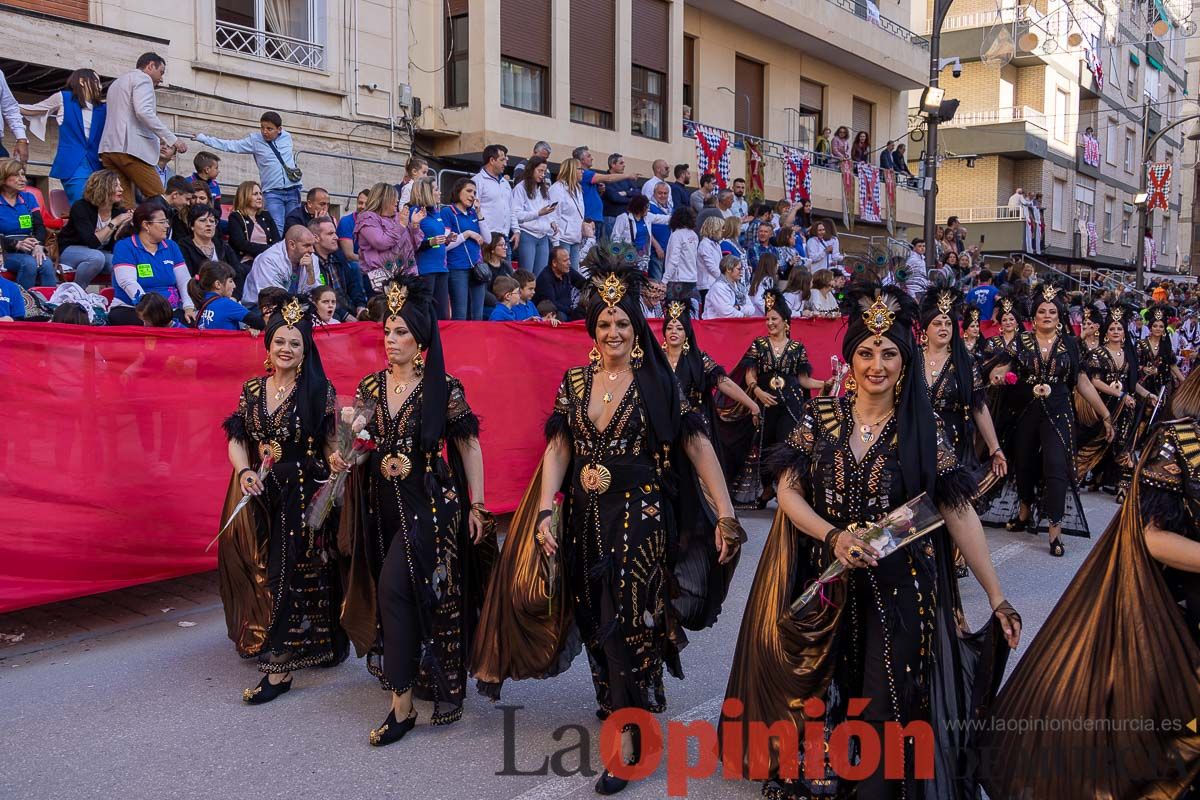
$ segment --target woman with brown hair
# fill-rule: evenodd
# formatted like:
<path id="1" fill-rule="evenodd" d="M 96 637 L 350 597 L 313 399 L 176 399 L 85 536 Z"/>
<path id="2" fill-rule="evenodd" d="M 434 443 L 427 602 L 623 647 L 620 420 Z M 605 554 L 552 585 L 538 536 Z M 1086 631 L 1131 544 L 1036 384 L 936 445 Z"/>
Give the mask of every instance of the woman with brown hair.
<path id="1" fill-rule="evenodd" d="M 373 291 L 379 291 L 388 279 L 403 274 L 416 274 L 416 251 L 425 238 L 420 226 L 426 215 L 425 209 L 419 208 L 411 212 L 408 207 L 399 205 L 399 194 L 391 183 L 378 182 L 370 188 L 363 211 L 356 214 L 355 237 L 359 244 L 359 267 L 370 282 Z"/>
<path id="2" fill-rule="evenodd" d="M 118 174 L 110 170 L 100 170 L 92 173 L 85 184 L 82 197 L 73 203 L 66 224 L 58 235 L 61 265 L 67 270 L 73 270 L 75 282 L 86 289 L 99 274 L 112 275 L 112 249 L 121 231 L 132 219 L 133 214 L 122 206 L 123 190 Z"/>
<path id="3" fill-rule="evenodd" d="M 35 104 L 20 106 L 21 113 L 28 121 L 29 131 L 42 140 L 46 139 L 48 119 L 52 116 L 57 120 L 59 131 L 57 149 L 49 175 L 61 181 L 71 206 L 83 198 L 87 181 L 91 174 L 102 169 L 98 149 L 105 124 L 107 111 L 100 79 L 95 70 L 84 68 L 72 72 L 62 90 Z"/>

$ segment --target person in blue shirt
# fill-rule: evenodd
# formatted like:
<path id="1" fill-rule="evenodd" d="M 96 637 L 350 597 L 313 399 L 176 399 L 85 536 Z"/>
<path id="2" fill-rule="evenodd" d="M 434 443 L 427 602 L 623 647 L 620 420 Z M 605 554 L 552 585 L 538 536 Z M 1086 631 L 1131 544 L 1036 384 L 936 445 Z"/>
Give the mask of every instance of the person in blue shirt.
<path id="1" fill-rule="evenodd" d="M 451 193 L 454 202 L 441 208 L 441 219 L 453 238 L 447 240 L 447 254 L 448 284 L 452 320 L 482 320 L 486 285 L 473 277 L 474 266 L 482 260 L 481 249 L 484 242 L 475 208 L 476 196 L 476 185 L 472 179 L 460 178 L 455 184 Z"/>
<path id="2" fill-rule="evenodd" d="M 501 275 L 493 281 L 492 291 L 498 301 L 489 317 L 489 321 L 501 321 L 512 322 L 519 321 L 514 310 L 520 301 L 520 287 L 515 277 Z"/>
<path id="3" fill-rule="evenodd" d="M 197 153 L 193 160 L 195 171 L 191 177 L 192 182 L 201 181 L 209 186 L 210 204 L 216 212 L 217 218 L 220 222 L 224 212 L 221 206 L 222 195 L 218 179 L 220 158 L 211 152 L 203 151 Z"/>
<path id="4" fill-rule="evenodd" d="M 47 255 L 44 248 L 46 231 L 36 196 L 24 190 L 27 185 L 24 165 L 16 159 L 2 159 L 0 163 L 0 233 L 3 237 L 4 267 L 15 274 L 19 285 L 26 289 L 36 286 L 54 287 L 57 283 L 53 262 Z"/>
<path id="5" fill-rule="evenodd" d="M 24 299 L 19 286 L 14 282 L 0 275 L 0 322 L 24 319 L 26 311 Z"/>
<path id="6" fill-rule="evenodd" d="M 191 276 L 184 257 L 178 246 L 167 237 L 169 223 L 161 203 L 153 201 L 140 204 L 135 210 L 132 221 L 133 235 L 120 241 L 115 245 L 113 255 L 113 299 L 109 314 L 109 325 L 138 325 L 139 321 L 135 308 L 145 294 L 158 294 L 163 296 L 176 314 L 182 314 L 190 324 L 195 316 L 195 307 L 187 289 Z"/>
<path id="7" fill-rule="evenodd" d="M 447 225 L 438 207 L 438 199 L 433 178 L 420 178 L 413 182 L 409 190 L 410 212 L 424 207 L 426 214 L 419 224 L 424 237 L 416 252 L 416 269 L 432 295 L 435 311 L 439 320 L 450 320 L 449 275 L 447 264 L 448 246 L 456 235 Z"/>
<path id="8" fill-rule="evenodd" d="M 582 179 L 581 186 L 584 203 L 584 219 L 595 223 L 597 232 L 603 230 L 604 218 L 604 204 L 600 193 L 602 184 L 641 179 L 641 175 L 637 173 L 631 176 L 621 173 L 613 173 L 605 174 L 597 172 L 593 169 L 594 157 L 587 146 L 582 146 L 574 149 L 572 156 L 579 161 L 582 168 Z"/>
<path id="9" fill-rule="evenodd" d="M 520 269 L 515 271 L 512 277 L 518 284 L 519 290 L 518 301 L 512 310 L 517 321 L 523 321 L 529 319 L 539 320 L 541 316 L 533 299 L 536 292 L 536 277 L 531 271 Z"/>
<path id="10" fill-rule="evenodd" d="M 649 264 L 649 277 L 653 280 L 660 280 L 662 276 L 667 245 L 670 235 L 670 228 L 668 224 L 651 224 L 651 233 L 657 247 L 653 248 Z M 671 215 L 671 185 L 665 182 L 659 182 L 652 191 L 654 196 L 649 208 L 649 213 L 653 215 Z"/>
<path id="11" fill-rule="evenodd" d="M 993 276 L 989 270 L 983 268 L 978 275 L 979 284 L 967 293 L 967 300 L 968 304 L 978 307 L 982 319 L 991 320 L 993 315 L 996 300 L 1000 291 L 992 284 Z"/>
<path id="12" fill-rule="evenodd" d="M 239 330 L 242 325 L 259 331 L 264 328 L 263 319 L 257 311 L 250 309 L 233 299 L 236 286 L 236 275 L 232 267 L 225 262 L 211 260 L 202 264 L 196 276 L 188 285 L 188 292 L 197 309 L 194 326 L 202 330 Z"/>
<path id="13" fill-rule="evenodd" d="M 337 226 L 337 234 L 342 251 L 349 262 L 358 268 L 358 258 L 359 246 L 354 233 L 357 216 L 365 207 L 367 198 L 370 190 L 361 190 L 357 197 L 355 212 L 342 216 L 339 220 Z"/>
<path id="14" fill-rule="evenodd" d="M 627 212 L 630 200 L 640 193 L 633 178 L 626 177 L 626 179 L 609 184 L 605 188 L 602 200 L 605 227 L 604 235 L 611 238 L 616 218 Z M 621 174 L 624 178 L 625 164 L 624 157 L 619 153 L 613 153 L 608 156 L 609 174 Z"/>
<path id="15" fill-rule="evenodd" d="M 105 125 L 107 108 L 103 100 L 104 93 L 99 76 L 93 69 L 84 68 L 76 70 L 68 77 L 64 89 L 36 104 L 21 106 L 21 114 L 29 118 L 29 130 L 44 141 L 49 117 L 54 117 L 58 124 L 58 144 L 49 175 L 60 180 L 69 201 L 72 205 L 83 197 L 85 185 L 89 176 L 102 168 L 99 153 L 99 145 Z"/>

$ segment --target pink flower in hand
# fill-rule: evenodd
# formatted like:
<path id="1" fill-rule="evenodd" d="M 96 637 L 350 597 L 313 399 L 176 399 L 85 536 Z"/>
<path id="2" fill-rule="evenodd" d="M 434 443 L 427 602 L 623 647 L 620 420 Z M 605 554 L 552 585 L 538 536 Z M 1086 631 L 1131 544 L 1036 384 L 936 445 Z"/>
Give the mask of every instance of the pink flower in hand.
<path id="1" fill-rule="evenodd" d="M 1005 383 L 1009 385 L 1015 385 L 1018 381 L 1018 377 L 1016 373 L 1010 371 L 1006 373 L 1005 378 Z"/>

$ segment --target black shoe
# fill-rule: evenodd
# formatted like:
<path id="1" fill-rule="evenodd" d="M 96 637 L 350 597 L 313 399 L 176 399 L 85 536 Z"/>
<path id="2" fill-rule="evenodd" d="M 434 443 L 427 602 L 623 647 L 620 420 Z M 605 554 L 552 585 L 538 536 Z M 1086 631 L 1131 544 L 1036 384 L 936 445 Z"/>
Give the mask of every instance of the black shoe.
<path id="1" fill-rule="evenodd" d="M 371 730 L 369 737 L 370 744 L 375 747 L 382 747 L 398 741 L 414 728 L 417 717 L 416 710 L 402 722 L 397 722 L 393 708 L 384 722 L 379 728 Z"/>
<path id="2" fill-rule="evenodd" d="M 1049 550 L 1051 555 L 1055 557 L 1063 557 L 1065 553 L 1065 548 L 1061 540 L 1061 533 L 1059 538 L 1051 540 L 1049 544 Z"/>
<path id="3" fill-rule="evenodd" d="M 292 683 L 290 675 L 287 680 L 274 684 L 270 683 L 270 675 L 265 675 L 255 688 L 243 690 L 242 699 L 248 704 L 263 704 L 271 701 L 290 690 Z"/>
<path id="4" fill-rule="evenodd" d="M 601 721 L 607 720 L 611 713 L 610 709 L 601 708 L 597 708 L 595 714 L 597 718 Z"/>
<path id="5" fill-rule="evenodd" d="M 595 785 L 595 792 L 601 795 L 612 795 L 624 790 L 628 785 L 630 781 L 613 776 L 606 768 Z M 640 760 L 641 752 L 640 729 L 634 728 L 632 732 L 632 758 L 630 764 L 637 764 Z"/>
<path id="6" fill-rule="evenodd" d="M 1005 529 L 1011 532 L 1025 530 L 1030 533 L 1036 533 L 1036 525 L 1031 512 L 1029 517 L 1025 519 L 1020 519 L 1019 511 L 1005 523 Z"/>

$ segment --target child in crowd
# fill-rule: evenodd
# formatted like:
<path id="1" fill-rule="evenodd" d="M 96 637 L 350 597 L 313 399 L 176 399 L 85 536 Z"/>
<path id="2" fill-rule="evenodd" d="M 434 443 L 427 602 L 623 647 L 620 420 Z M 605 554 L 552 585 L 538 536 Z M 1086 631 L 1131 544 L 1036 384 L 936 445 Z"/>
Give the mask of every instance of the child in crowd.
<path id="1" fill-rule="evenodd" d="M 388 311 L 386 295 L 381 293 L 373 295 L 368 301 L 367 308 L 367 320 L 373 322 L 381 322 Z"/>
<path id="2" fill-rule="evenodd" d="M 287 291 L 279 287 L 267 287 L 259 291 L 258 299 L 259 311 L 263 320 L 267 322 L 283 300 L 288 297 Z"/>
<path id="3" fill-rule="evenodd" d="M 512 276 L 519 286 L 519 296 L 517 305 L 512 309 L 516 320 L 521 321 L 528 319 L 535 319 L 540 317 L 537 307 L 532 300 L 535 294 L 536 278 L 532 272 L 519 268 Z"/>
<path id="4" fill-rule="evenodd" d="M 190 199 L 190 204 L 192 207 L 202 205 L 212 207 L 210 188 L 208 184 L 202 181 L 193 180 L 190 185 L 192 191 Z M 216 213 L 219 215 L 219 209 L 215 209 Z"/>
<path id="5" fill-rule="evenodd" d="M 555 326 L 559 323 L 557 306 L 550 300 L 544 300 L 537 305 L 537 311 L 542 320 Z"/>
<path id="6" fill-rule="evenodd" d="M 331 286 L 317 286 L 310 291 L 310 298 L 314 312 L 314 320 L 319 325 L 338 324 L 340 321 L 334 317 L 337 307 L 337 293 Z"/>
<path id="7" fill-rule="evenodd" d="M 492 290 L 498 302 L 492 311 L 489 321 L 519 321 L 514 310 L 520 301 L 520 285 L 515 278 L 505 275 L 500 275 L 493 281 Z"/>
<path id="8" fill-rule="evenodd" d="M 91 324 L 87 311 L 80 303 L 68 302 L 60 305 L 55 309 L 50 321 L 55 323 L 66 324 L 82 325 L 86 326 Z"/>
<path id="9" fill-rule="evenodd" d="M 14 282 L 0 275 L 0 321 L 11 321 L 24 319 L 26 315 L 26 307 L 20 286 Z"/>
<path id="10" fill-rule="evenodd" d="M 174 317 L 174 313 L 169 301 L 162 295 L 152 292 L 146 292 L 136 306 L 136 314 L 146 327 L 159 327 L 163 328 L 178 327 L 183 327 Z"/>
<path id="11" fill-rule="evenodd" d="M 219 164 L 220 160 L 218 156 L 208 151 L 201 151 L 192 159 L 196 171 L 191 177 L 192 183 L 201 182 L 208 186 L 209 200 L 205 203 L 215 209 L 218 221 L 220 221 L 222 213 L 221 204 L 222 197 L 219 183 L 217 179 L 220 169 Z"/>
<path id="12" fill-rule="evenodd" d="M 234 270 L 226 262 L 209 260 L 202 264 L 197 274 L 188 284 L 188 292 L 197 310 L 195 327 L 202 330 L 239 330 L 242 325 L 261 331 L 264 326 L 262 316 L 257 312 L 251 310 L 232 299 L 236 287 Z"/>

